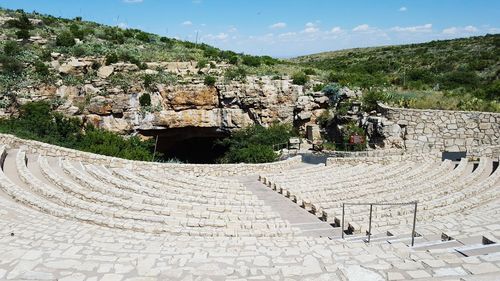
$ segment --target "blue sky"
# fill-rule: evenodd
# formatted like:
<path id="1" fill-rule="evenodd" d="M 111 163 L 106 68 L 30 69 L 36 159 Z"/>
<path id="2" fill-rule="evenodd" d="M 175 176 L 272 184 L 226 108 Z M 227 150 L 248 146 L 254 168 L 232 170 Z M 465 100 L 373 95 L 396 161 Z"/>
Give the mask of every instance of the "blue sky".
<path id="1" fill-rule="evenodd" d="M 185 40 L 195 41 L 198 32 L 198 40 L 225 49 L 260 55 L 266 54 L 278 57 L 288 57 L 326 51 L 357 47 L 423 42 L 432 40 L 464 37 L 487 34 L 500 33 L 500 0 L 375 0 L 353 1 L 317 0 L 64 0 L 0 0 L 0 7 L 33 11 L 69 18 L 81 16 L 86 20 L 112 25 L 142 29 L 149 32 Z"/>

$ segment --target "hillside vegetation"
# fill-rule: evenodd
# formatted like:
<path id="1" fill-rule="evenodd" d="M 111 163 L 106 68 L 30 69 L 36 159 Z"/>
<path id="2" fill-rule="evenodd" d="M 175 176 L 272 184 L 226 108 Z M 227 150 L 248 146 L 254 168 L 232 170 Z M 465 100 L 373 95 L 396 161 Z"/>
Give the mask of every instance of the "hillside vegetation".
<path id="1" fill-rule="evenodd" d="M 401 106 L 428 108 L 499 111 L 498 103 L 500 99 L 500 34 L 477 37 L 438 41 L 433 41 L 428 43 L 381 47 L 353 49 L 317 54 L 295 58 L 292 61 L 303 66 L 320 69 L 324 74 L 324 80 L 384 93 L 377 93 L 377 97 Z"/>

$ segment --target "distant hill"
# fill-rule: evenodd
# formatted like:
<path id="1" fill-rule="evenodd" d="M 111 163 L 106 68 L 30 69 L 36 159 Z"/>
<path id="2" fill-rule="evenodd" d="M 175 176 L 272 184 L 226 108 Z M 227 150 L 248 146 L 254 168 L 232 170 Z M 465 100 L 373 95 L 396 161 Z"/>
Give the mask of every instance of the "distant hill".
<path id="1" fill-rule="evenodd" d="M 335 82 L 367 88 L 372 87 L 402 87 L 410 89 L 426 90 L 431 89 L 438 90 L 460 90 L 473 93 L 480 98 L 500 100 L 500 86 L 499 82 L 500 70 L 500 34 L 450 40 L 434 41 L 426 43 L 368 48 L 361 48 L 321 53 L 298 57 L 290 60 L 305 67 L 317 68 L 329 73 L 325 79 Z"/>

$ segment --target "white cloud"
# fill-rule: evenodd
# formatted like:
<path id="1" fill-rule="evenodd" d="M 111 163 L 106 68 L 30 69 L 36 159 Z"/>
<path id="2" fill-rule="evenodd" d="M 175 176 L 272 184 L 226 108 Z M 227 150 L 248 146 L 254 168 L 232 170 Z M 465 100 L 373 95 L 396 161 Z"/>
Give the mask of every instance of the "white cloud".
<path id="1" fill-rule="evenodd" d="M 368 31 L 372 28 L 367 24 L 362 24 L 360 25 L 359 25 L 352 29 L 352 31 L 357 32 L 363 32 Z"/>
<path id="2" fill-rule="evenodd" d="M 456 27 L 452 27 L 444 29 L 443 29 L 442 33 L 445 34 L 454 34 L 458 33 L 458 28 Z"/>
<path id="3" fill-rule="evenodd" d="M 406 12 L 408 10 L 407 7 L 403 6 L 401 7 L 400 7 L 399 11 L 402 12 Z"/>
<path id="4" fill-rule="evenodd" d="M 306 33 L 311 34 L 319 32 L 319 29 L 315 23 L 309 22 L 305 24 L 305 28 L 302 32 L 302 33 Z"/>
<path id="5" fill-rule="evenodd" d="M 221 32 L 221 33 L 215 35 L 211 34 L 206 35 L 205 38 L 209 40 L 220 40 L 220 41 L 228 39 L 229 35 L 226 33 Z"/>
<path id="6" fill-rule="evenodd" d="M 191 21 L 187 20 L 188 21 L 184 21 L 181 25 L 186 26 L 191 26 L 193 23 Z"/>
<path id="7" fill-rule="evenodd" d="M 124 3 L 128 3 L 132 4 L 141 3 L 144 1 L 142 0 L 123 0 Z"/>
<path id="8" fill-rule="evenodd" d="M 455 35 L 459 34 L 476 33 L 480 30 L 474 26 L 470 25 L 469 26 L 461 27 L 451 27 L 443 29 L 442 33 L 446 35 Z"/>
<path id="9" fill-rule="evenodd" d="M 401 32 L 415 33 L 418 32 L 431 32 L 432 30 L 432 24 L 429 23 L 427 24 L 415 26 L 405 27 L 400 27 L 398 26 L 391 28 L 392 31 Z"/>
<path id="10" fill-rule="evenodd" d="M 464 31 L 473 33 L 478 31 L 478 29 L 474 26 L 468 25 L 470 26 L 466 26 L 464 29 Z"/>
<path id="11" fill-rule="evenodd" d="M 234 33 L 238 31 L 238 29 L 236 27 L 232 26 L 230 26 L 230 28 L 228 30 L 229 33 Z"/>
<path id="12" fill-rule="evenodd" d="M 329 32 L 329 33 L 334 34 L 342 33 L 343 31 L 340 27 L 336 26 L 337 27 L 333 27 Z"/>
<path id="13" fill-rule="evenodd" d="M 280 34 L 277 36 L 283 38 L 296 36 L 298 34 L 295 32 L 288 32 Z"/>
<path id="14" fill-rule="evenodd" d="M 287 25 L 287 24 L 283 22 L 280 22 L 273 24 L 269 26 L 269 28 L 276 29 L 281 29 L 286 27 Z"/>

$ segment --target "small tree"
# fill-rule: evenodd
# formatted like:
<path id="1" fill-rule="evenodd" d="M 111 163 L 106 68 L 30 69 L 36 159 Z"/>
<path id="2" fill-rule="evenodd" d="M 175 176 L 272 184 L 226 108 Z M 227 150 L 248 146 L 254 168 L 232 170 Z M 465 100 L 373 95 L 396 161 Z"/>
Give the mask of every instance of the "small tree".
<path id="1" fill-rule="evenodd" d="M 63 32 L 59 34 L 56 38 L 56 44 L 57 46 L 68 47 L 74 46 L 76 44 L 75 39 L 72 33 L 68 31 L 63 31 Z"/>
<path id="2" fill-rule="evenodd" d="M 25 29 L 21 29 L 19 30 L 15 33 L 17 38 L 20 39 L 21 39 L 25 40 L 30 38 L 30 35 L 29 30 Z"/>
<path id="3" fill-rule="evenodd" d="M 214 86 L 216 82 L 216 78 L 212 76 L 208 75 L 206 76 L 205 76 L 204 80 L 204 84 L 208 86 Z"/>
<path id="4" fill-rule="evenodd" d="M 151 106 L 151 97 L 149 93 L 145 93 L 141 95 L 139 99 L 139 102 L 142 107 Z"/>

